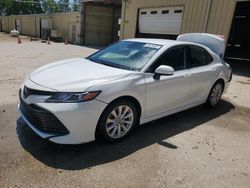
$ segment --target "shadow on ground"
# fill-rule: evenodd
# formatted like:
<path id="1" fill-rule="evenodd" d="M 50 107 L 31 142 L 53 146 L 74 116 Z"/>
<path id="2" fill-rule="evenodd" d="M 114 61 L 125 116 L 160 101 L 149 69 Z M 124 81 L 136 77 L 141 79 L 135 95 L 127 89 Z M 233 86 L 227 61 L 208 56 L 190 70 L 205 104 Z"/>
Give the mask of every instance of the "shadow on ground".
<path id="1" fill-rule="evenodd" d="M 75 170 L 87 168 L 117 160 L 129 155 L 138 150 L 157 143 L 169 149 L 178 149 L 178 145 L 176 146 L 166 142 L 165 140 L 173 136 L 194 128 L 200 125 L 216 118 L 231 111 L 231 110 L 235 108 L 232 104 L 226 101 L 222 100 L 215 109 L 208 109 L 203 106 L 199 106 L 161 119 L 138 127 L 132 135 L 122 142 L 114 144 L 107 144 L 99 141 L 80 145 L 60 145 L 54 144 L 39 137 L 29 129 L 26 125 L 22 123 L 20 117 L 17 123 L 17 133 L 21 144 L 23 148 L 41 162 L 48 166 L 62 169 Z"/>

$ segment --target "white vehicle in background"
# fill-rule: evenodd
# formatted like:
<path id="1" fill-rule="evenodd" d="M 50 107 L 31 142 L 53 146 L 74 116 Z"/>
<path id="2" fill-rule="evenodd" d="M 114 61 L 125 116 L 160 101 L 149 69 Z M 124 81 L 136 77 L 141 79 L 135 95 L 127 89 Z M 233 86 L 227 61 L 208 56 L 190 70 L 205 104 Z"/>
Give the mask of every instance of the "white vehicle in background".
<path id="1" fill-rule="evenodd" d="M 19 32 L 17 30 L 13 29 L 12 31 L 11 29 L 10 36 L 13 37 L 18 37 L 19 36 Z"/>
<path id="2" fill-rule="evenodd" d="M 219 101 L 223 93 L 227 90 L 232 74 L 230 66 L 222 60 L 224 49 L 224 41 L 219 36 L 204 34 L 187 34 L 179 37 L 177 41 L 158 39 L 131 39 L 120 41 L 85 58 L 65 60 L 43 66 L 37 69 L 26 78 L 19 91 L 20 101 L 19 110 L 22 117 L 31 129 L 40 136 L 56 143 L 65 144 L 78 144 L 93 141 L 97 135 L 108 141 L 115 142 L 119 141 L 127 136 L 137 124 L 143 124 L 162 117 L 205 103 L 209 106 L 215 106 Z"/>

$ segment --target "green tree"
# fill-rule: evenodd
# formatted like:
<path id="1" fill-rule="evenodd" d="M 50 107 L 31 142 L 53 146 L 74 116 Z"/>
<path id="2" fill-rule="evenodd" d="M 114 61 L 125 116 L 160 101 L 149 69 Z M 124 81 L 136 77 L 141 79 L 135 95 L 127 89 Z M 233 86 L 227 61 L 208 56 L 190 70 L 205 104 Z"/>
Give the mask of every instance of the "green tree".
<path id="1" fill-rule="evenodd" d="M 0 0 L 0 14 L 3 15 L 10 15 L 15 14 L 13 15 L 26 14 L 38 14 L 43 13 L 43 11 L 40 0 L 29 0 L 21 1 L 23 0 L 18 1 L 10 0 Z"/>
<path id="2" fill-rule="evenodd" d="M 60 8 L 60 12 L 67 12 L 71 11 L 69 0 L 59 0 L 58 3 Z"/>
<path id="3" fill-rule="evenodd" d="M 60 7 L 56 1 L 54 0 L 42 0 L 42 7 L 44 12 L 47 13 L 47 14 L 60 12 Z"/>
<path id="4" fill-rule="evenodd" d="M 79 1 L 78 0 L 74 0 L 73 2 L 72 9 L 74 12 L 78 12 L 79 10 Z"/>
<path id="5" fill-rule="evenodd" d="M 12 0 L 0 0 L 0 14 L 1 16 L 10 15 L 12 13 L 13 9 L 13 4 Z"/>
<path id="6" fill-rule="evenodd" d="M 38 14 L 43 13 L 43 10 L 42 9 L 40 0 L 27 0 L 23 1 L 13 1 L 13 14 Z"/>

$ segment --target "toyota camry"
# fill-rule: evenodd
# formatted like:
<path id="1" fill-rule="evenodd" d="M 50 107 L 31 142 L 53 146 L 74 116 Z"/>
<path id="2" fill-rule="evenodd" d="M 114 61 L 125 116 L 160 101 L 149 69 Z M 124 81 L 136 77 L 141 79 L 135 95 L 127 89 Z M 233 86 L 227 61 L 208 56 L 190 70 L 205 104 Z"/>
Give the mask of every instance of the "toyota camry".
<path id="1" fill-rule="evenodd" d="M 224 41 L 220 36 L 196 33 L 179 36 L 177 40 L 153 39 L 129 39 L 120 41 L 105 48 L 85 58 L 79 58 L 64 60 L 46 65 L 39 68 L 27 76 L 19 91 L 20 104 L 19 111 L 26 124 L 41 137 L 60 144 L 76 144 L 94 141 L 97 135 L 110 142 L 117 142 L 128 136 L 136 126 L 175 113 L 203 104 L 212 107 L 218 103 L 222 95 L 227 89 L 232 76 L 230 66 L 223 61 Z"/>

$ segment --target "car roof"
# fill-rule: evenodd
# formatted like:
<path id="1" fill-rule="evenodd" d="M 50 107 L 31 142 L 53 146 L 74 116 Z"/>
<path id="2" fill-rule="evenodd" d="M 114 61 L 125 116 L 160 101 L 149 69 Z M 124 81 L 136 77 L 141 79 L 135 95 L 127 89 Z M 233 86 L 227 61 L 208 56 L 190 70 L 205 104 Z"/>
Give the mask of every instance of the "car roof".
<path id="1" fill-rule="evenodd" d="M 148 38 L 133 38 L 131 39 L 126 39 L 123 41 L 132 41 L 137 42 L 150 43 L 160 45 L 162 45 L 166 47 L 170 47 L 175 45 L 188 44 L 201 46 L 207 48 L 203 45 L 201 45 L 197 43 L 188 42 L 180 41 L 165 39 Z"/>

